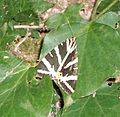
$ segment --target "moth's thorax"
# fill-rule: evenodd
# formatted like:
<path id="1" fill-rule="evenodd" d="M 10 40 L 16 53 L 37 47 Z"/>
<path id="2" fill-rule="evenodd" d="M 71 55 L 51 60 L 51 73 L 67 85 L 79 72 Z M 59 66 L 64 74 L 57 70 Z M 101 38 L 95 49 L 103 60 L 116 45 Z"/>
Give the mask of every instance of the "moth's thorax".
<path id="1" fill-rule="evenodd" d="M 56 80 L 60 81 L 63 76 L 62 72 L 56 72 L 55 76 L 51 78 L 54 80 Z"/>

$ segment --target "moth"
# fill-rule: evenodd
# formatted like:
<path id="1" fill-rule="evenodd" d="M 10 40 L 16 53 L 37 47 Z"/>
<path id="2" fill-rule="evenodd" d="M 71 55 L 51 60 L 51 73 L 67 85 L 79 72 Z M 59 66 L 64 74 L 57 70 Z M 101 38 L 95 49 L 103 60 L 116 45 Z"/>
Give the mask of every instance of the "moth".
<path id="1" fill-rule="evenodd" d="M 77 67 L 78 61 L 77 52 L 77 48 L 76 41 L 75 37 L 71 37 L 73 38 L 67 39 L 61 43 L 57 46 L 51 51 L 39 62 L 38 67 L 37 73 L 37 77 L 41 78 L 45 75 L 49 75 L 50 77 L 57 85 L 58 86 L 64 90 L 69 94 L 73 93 L 74 91 L 75 84 L 77 79 Z"/>

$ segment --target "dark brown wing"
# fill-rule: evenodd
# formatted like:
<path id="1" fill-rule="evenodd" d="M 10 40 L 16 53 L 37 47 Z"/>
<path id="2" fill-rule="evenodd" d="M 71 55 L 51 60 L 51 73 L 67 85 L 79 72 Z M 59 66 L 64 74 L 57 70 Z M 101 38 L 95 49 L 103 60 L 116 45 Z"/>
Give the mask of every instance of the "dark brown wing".
<path id="1" fill-rule="evenodd" d="M 64 42 L 63 42 L 57 46 L 41 60 L 38 66 L 38 70 L 37 70 L 39 77 L 43 78 L 43 75 L 47 74 L 63 89 L 68 93 L 69 93 L 69 94 L 74 92 L 75 81 L 77 80 L 77 65 L 78 61 L 76 47 L 76 43 L 75 38 L 70 38 L 72 39 L 68 39 Z M 60 79 L 57 79 L 58 76 L 57 75 L 58 73 L 62 73 L 62 77 L 61 75 Z"/>

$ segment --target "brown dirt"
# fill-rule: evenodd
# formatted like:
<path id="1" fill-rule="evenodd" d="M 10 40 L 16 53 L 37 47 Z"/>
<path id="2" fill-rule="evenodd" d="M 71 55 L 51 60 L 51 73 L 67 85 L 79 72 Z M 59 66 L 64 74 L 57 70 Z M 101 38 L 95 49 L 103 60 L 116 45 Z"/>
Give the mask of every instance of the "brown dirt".
<path id="1" fill-rule="evenodd" d="M 45 20 L 52 15 L 56 13 L 60 13 L 64 11 L 66 7 L 67 8 L 70 4 L 76 3 L 80 3 L 84 5 L 84 9 L 83 7 L 82 11 L 79 12 L 82 17 L 87 20 L 89 20 L 91 16 L 92 11 L 95 1 L 96 0 L 46 0 L 49 2 L 54 4 L 54 7 L 53 7 L 49 9 L 40 16 Z"/>

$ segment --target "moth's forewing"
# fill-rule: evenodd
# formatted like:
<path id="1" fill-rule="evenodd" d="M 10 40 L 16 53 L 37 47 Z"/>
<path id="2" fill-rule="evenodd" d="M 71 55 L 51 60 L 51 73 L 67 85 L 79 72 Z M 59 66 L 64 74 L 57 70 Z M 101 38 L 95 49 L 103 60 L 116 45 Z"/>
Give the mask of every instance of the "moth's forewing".
<path id="1" fill-rule="evenodd" d="M 38 73 L 37 77 L 39 75 L 41 79 L 45 74 L 51 75 L 50 76 L 57 84 L 58 85 L 68 93 L 70 94 L 73 93 L 76 80 L 71 79 L 73 80 L 64 81 L 63 79 L 63 81 L 56 79 L 53 78 L 53 74 L 57 72 L 59 67 L 62 63 L 64 59 L 68 52 L 68 47 L 70 47 L 74 44 L 75 45 L 76 41 L 75 43 L 75 38 L 70 38 L 72 39 L 68 39 L 57 46 L 43 58 L 40 62 L 38 66 Z M 71 53 L 70 52 L 68 56 L 67 57 L 67 58 L 62 66 L 62 67 L 59 72 L 63 74 L 62 75 L 63 77 L 67 77 L 73 75 L 71 76 L 76 76 L 77 78 L 77 62 L 78 61 L 74 62 L 77 58 L 77 54 L 76 45 L 74 49 Z M 57 76 L 56 77 L 57 79 Z"/>

